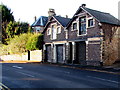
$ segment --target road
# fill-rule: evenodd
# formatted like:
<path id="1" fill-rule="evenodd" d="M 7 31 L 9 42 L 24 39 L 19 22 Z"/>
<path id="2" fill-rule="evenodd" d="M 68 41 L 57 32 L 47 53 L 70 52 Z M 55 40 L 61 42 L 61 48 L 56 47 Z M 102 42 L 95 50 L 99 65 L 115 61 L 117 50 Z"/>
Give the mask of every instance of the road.
<path id="1" fill-rule="evenodd" d="M 32 64 L 28 63 L 22 64 L 11 64 L 5 63 L 3 64 L 2 65 L 2 84 L 9 88 L 118 88 L 119 86 L 119 80 L 118 78 L 120 75 L 117 75 L 108 73 L 98 72 L 83 70 L 72 68 L 71 68 L 60 66 L 45 64 Z"/>

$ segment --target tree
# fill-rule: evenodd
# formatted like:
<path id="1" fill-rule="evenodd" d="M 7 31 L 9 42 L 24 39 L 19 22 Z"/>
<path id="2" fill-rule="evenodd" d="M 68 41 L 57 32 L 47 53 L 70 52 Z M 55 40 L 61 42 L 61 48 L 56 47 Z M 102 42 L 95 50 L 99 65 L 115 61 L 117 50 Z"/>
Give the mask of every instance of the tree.
<path id="1" fill-rule="evenodd" d="M 5 38 L 6 39 L 7 38 L 6 31 L 7 24 L 11 21 L 15 21 L 14 20 L 13 12 L 11 12 L 11 8 L 10 10 L 7 6 L 3 5 L 0 5 L 0 13 L 2 13 L 2 43 L 5 44 L 6 44 Z"/>
<path id="2" fill-rule="evenodd" d="M 10 21 L 6 28 L 7 39 L 8 38 L 12 38 L 16 35 L 19 35 L 23 33 L 27 33 L 29 31 L 29 27 L 30 27 L 28 23 L 24 22 L 17 22 L 13 21 L 15 22 Z"/>

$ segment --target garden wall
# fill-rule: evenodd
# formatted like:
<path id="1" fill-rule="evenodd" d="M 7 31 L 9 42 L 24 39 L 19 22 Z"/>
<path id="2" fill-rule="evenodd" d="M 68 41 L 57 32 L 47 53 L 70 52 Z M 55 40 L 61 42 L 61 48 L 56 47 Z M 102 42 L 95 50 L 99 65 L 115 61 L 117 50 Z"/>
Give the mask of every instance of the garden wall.
<path id="1" fill-rule="evenodd" d="M 9 61 L 10 60 L 15 61 L 13 60 L 18 61 L 42 61 L 42 50 L 36 50 L 34 51 L 30 51 L 30 60 L 28 60 L 28 53 L 20 54 L 6 55 L 0 56 L 0 59 L 4 61 Z"/>

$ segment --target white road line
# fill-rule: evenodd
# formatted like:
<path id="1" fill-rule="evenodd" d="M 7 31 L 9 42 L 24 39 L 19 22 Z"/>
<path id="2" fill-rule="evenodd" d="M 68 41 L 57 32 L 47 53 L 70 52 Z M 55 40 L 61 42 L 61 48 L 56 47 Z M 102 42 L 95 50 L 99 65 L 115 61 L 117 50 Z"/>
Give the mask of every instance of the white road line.
<path id="1" fill-rule="evenodd" d="M 16 66 L 12 66 L 12 67 L 20 69 L 23 69 L 23 67 Z"/>
<path id="2" fill-rule="evenodd" d="M 0 84 L 2 88 L 2 90 L 10 90 L 9 88 L 0 82 Z M 3 86 L 3 87 L 2 86 Z"/>
<path id="3" fill-rule="evenodd" d="M 109 80 L 101 78 L 89 76 L 86 77 L 88 77 L 97 79 L 105 81 L 114 82 L 112 83 L 117 83 L 118 85 L 119 82 L 111 80 Z"/>
<path id="4" fill-rule="evenodd" d="M 35 77 L 35 76 L 25 73 L 21 72 L 17 72 L 19 73 L 27 76 L 34 77 Z"/>

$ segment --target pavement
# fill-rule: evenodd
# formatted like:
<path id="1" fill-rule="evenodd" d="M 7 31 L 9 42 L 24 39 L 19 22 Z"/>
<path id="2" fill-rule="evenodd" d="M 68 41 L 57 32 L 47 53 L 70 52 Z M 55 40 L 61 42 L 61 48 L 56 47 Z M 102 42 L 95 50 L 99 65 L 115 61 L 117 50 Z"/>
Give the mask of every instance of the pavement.
<path id="1" fill-rule="evenodd" d="M 7 61 L 1 60 L 0 63 L 40 63 L 40 61 L 36 60 L 5 60 Z"/>
<path id="2" fill-rule="evenodd" d="M 116 74 L 120 75 L 120 63 L 118 64 L 117 64 L 110 66 L 88 66 L 90 65 L 85 66 L 77 64 L 53 64 L 52 65 L 65 67 L 72 68 L 74 68 L 84 70 L 92 71 L 99 72 L 103 72 L 107 73 Z M 52 63 L 43 63 L 46 64 L 50 64 Z"/>

